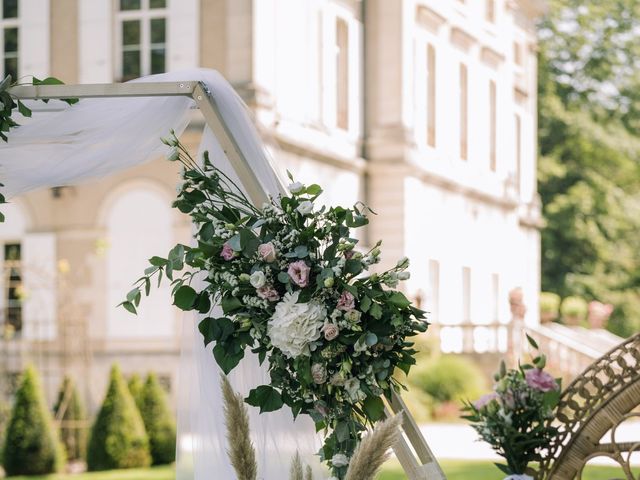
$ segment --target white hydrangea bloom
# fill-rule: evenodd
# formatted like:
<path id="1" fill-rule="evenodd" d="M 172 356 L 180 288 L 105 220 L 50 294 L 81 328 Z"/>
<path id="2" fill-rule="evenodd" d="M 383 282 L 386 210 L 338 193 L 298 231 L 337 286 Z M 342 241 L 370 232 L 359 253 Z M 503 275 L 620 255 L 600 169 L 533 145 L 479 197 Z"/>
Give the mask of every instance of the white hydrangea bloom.
<path id="1" fill-rule="evenodd" d="M 281 350 L 288 358 L 295 358 L 304 354 L 309 355 L 309 343 L 320 338 L 320 330 L 324 324 L 327 314 L 325 307 L 314 301 L 298 304 L 299 292 L 285 294 L 283 300 L 276 305 L 274 314 L 268 323 L 267 332 L 273 346 Z"/>

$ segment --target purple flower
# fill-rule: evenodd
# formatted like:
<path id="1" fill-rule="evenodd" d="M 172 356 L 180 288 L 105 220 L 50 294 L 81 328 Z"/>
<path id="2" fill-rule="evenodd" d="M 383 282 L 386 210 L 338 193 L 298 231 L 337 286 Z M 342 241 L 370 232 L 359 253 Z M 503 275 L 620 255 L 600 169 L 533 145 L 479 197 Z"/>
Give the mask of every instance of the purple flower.
<path id="1" fill-rule="evenodd" d="M 355 308 L 355 299 L 353 295 L 348 291 L 344 291 L 341 295 L 338 301 L 336 308 L 340 310 L 347 311 L 351 310 Z"/>
<path id="2" fill-rule="evenodd" d="M 525 374 L 525 378 L 528 385 L 532 388 L 538 390 L 542 392 L 546 392 L 558 389 L 558 385 L 554 378 L 549 374 L 540 369 L 528 369 Z"/>
<path id="3" fill-rule="evenodd" d="M 490 403 L 492 401 L 498 398 L 498 396 L 495 392 L 491 392 L 493 393 L 486 394 L 481 397 L 473 403 L 474 407 L 479 410 Z"/>
<path id="4" fill-rule="evenodd" d="M 256 289 L 257 296 L 261 298 L 270 301 L 276 301 L 280 299 L 280 296 L 277 292 L 272 285 L 265 285 Z"/>
<path id="5" fill-rule="evenodd" d="M 298 260 L 298 261 L 291 263 L 288 268 L 288 274 L 294 283 L 301 287 L 306 287 L 309 282 L 309 277 L 310 269 L 303 260 Z"/>
<path id="6" fill-rule="evenodd" d="M 233 259 L 235 257 L 235 253 L 231 246 L 230 246 L 229 242 L 225 242 L 222 249 L 221 256 L 223 258 L 228 261 Z"/>

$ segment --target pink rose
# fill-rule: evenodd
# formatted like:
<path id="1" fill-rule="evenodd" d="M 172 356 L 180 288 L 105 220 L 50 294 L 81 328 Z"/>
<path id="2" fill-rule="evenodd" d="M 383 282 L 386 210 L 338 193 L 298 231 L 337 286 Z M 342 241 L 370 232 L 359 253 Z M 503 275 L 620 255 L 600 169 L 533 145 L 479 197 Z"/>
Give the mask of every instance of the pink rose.
<path id="1" fill-rule="evenodd" d="M 272 242 L 267 242 L 269 243 L 260 244 L 258 248 L 259 255 L 262 260 L 268 263 L 274 262 L 276 259 L 276 251 L 274 246 Z"/>
<path id="2" fill-rule="evenodd" d="M 280 299 L 279 293 L 270 285 L 265 285 L 256 289 L 257 296 L 261 298 L 270 301 L 276 301 Z"/>
<path id="3" fill-rule="evenodd" d="M 540 369 L 528 369 L 525 374 L 525 378 L 528 385 L 532 388 L 538 390 L 542 392 L 546 392 L 558 389 L 558 385 L 554 378 L 549 374 Z"/>
<path id="4" fill-rule="evenodd" d="M 339 327 L 333 324 L 328 323 L 323 326 L 322 330 L 324 334 L 325 339 L 328 341 L 334 340 L 338 336 L 339 332 Z"/>
<path id="5" fill-rule="evenodd" d="M 353 295 L 348 291 L 344 291 L 341 295 L 336 308 L 340 310 L 347 311 L 351 310 L 355 308 L 355 299 Z"/>
<path id="6" fill-rule="evenodd" d="M 228 242 L 225 242 L 223 246 L 222 251 L 220 255 L 227 261 L 231 260 L 235 257 L 235 253 L 234 251 Z"/>
<path id="7" fill-rule="evenodd" d="M 498 396 L 495 392 L 491 392 L 493 393 L 486 394 L 481 397 L 476 401 L 473 404 L 475 408 L 479 410 L 490 403 L 492 401 L 499 397 Z"/>
<path id="8" fill-rule="evenodd" d="M 298 260 L 298 261 L 291 263 L 288 268 L 288 274 L 294 283 L 301 287 L 306 287 L 309 282 L 309 277 L 310 269 L 303 260 Z"/>

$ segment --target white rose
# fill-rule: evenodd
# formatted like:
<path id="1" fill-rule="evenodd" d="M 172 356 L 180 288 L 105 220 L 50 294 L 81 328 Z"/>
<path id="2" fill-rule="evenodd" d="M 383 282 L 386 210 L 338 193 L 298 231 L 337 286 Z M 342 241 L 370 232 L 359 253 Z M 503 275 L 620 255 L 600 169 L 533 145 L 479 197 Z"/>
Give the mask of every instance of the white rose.
<path id="1" fill-rule="evenodd" d="M 310 201 L 306 200 L 306 201 L 301 202 L 297 209 L 298 212 L 303 215 L 306 215 L 312 212 L 313 208 L 313 203 Z"/>
<path id="2" fill-rule="evenodd" d="M 321 335 L 320 331 L 325 321 L 327 313 L 323 305 L 314 301 L 298 304 L 299 290 L 298 292 L 285 294 L 283 300 L 276 305 L 274 314 L 268 322 L 267 333 L 273 346 L 281 350 L 286 357 L 295 358 L 301 355 L 309 355 L 309 343 L 319 339 Z"/>
<path id="3" fill-rule="evenodd" d="M 345 454 L 337 453 L 339 454 L 334 454 L 334 455 L 331 460 L 331 464 L 335 467 L 343 467 L 348 465 L 349 464 L 349 460 Z"/>
<path id="4" fill-rule="evenodd" d="M 292 182 L 288 187 L 289 191 L 293 194 L 294 194 L 298 193 L 304 189 L 304 185 L 302 183 L 298 182 Z"/>
<path id="5" fill-rule="evenodd" d="M 266 278 L 264 273 L 259 270 L 250 275 L 250 282 L 253 287 L 257 289 L 264 286 L 266 282 Z"/>

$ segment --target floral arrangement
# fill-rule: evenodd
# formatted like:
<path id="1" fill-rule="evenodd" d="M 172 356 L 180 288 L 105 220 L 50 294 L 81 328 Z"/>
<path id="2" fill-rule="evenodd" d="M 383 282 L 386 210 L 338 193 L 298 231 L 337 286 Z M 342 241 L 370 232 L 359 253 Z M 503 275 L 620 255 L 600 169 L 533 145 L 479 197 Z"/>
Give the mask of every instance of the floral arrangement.
<path id="1" fill-rule="evenodd" d="M 152 257 L 148 269 L 121 305 L 134 314 L 143 292 L 148 295 L 154 275 L 160 281 L 164 275 L 172 281 L 174 304 L 183 310 L 193 310 L 210 315 L 214 306 L 220 306 L 222 315 L 205 317 L 198 326 L 206 344 L 213 343 L 213 355 L 223 371 L 228 374 L 240 362 L 248 348 L 269 365 L 271 384 L 255 387 L 244 401 L 264 412 L 273 411 L 287 405 L 295 415 L 309 414 L 326 436 L 319 455 L 329 466 L 334 477 L 344 479 L 353 452 L 367 427 L 383 417 L 383 398 L 404 387 L 392 376 L 396 367 L 408 373 L 416 352 L 407 338 L 427 329 L 424 312 L 412 306 L 406 296 L 395 289 L 400 281 L 409 279 L 409 260 L 403 257 L 392 269 L 379 273 L 368 273 L 369 269 L 380 262 L 380 242 L 367 251 L 359 251 L 351 230 L 366 225 L 368 209 L 359 203 L 351 208 L 317 206 L 315 202 L 322 191 L 320 186 L 291 182 L 288 196 L 282 195 L 259 207 L 254 206 L 232 180 L 213 165 L 205 152 L 202 165 L 198 165 L 174 136 L 164 142 L 174 148 L 169 159 L 183 164 L 183 182 L 173 206 L 191 217 L 197 229 L 195 247 L 176 245 L 166 258 Z M 195 278 L 203 278 L 199 291 Z M 175 272 L 187 269 L 179 277 Z"/>
<path id="2" fill-rule="evenodd" d="M 507 369 L 503 361 L 495 378 L 494 391 L 472 403 L 468 402 L 464 409 L 469 413 L 464 418 L 468 419 L 483 440 L 490 444 L 495 451 L 506 460 L 507 465 L 495 464 L 513 480 L 532 479 L 526 473 L 529 464 L 540 460 L 542 455 L 557 432 L 556 427 L 551 426 L 549 421 L 555 418 L 555 412 L 560 396 L 560 382 L 544 370 L 547 358 L 542 354 L 538 354 L 530 364 L 519 365 L 517 369 Z M 538 351 L 538 346 L 534 340 L 527 335 L 530 345 Z"/>

